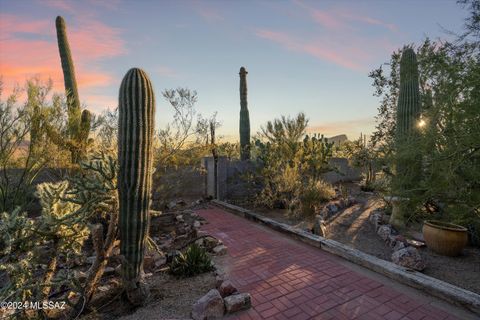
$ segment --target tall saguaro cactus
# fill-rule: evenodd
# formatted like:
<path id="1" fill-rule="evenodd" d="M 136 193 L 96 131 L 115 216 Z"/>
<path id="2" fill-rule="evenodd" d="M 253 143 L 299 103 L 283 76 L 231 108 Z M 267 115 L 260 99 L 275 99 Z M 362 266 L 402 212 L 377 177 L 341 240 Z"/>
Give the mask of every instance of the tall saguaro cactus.
<path id="1" fill-rule="evenodd" d="M 241 67 L 239 72 L 240 78 L 240 104 L 241 108 L 240 113 L 240 143 L 241 151 L 240 149 L 241 156 L 241 160 L 246 160 L 250 159 L 250 124 L 248 107 L 247 96 L 247 85 L 246 76 L 248 73 L 244 67 Z"/>
<path id="2" fill-rule="evenodd" d="M 397 194 L 408 197 L 421 175 L 421 156 L 419 149 L 416 145 L 418 136 L 418 132 L 417 128 L 421 110 L 421 102 L 419 84 L 419 76 L 417 60 L 413 48 L 404 48 L 400 62 L 400 84 L 396 118 L 396 168 L 396 175 L 394 183 Z M 403 210 L 397 210 L 392 214 L 391 223 L 395 225 L 400 226 L 404 224 L 404 217 Z"/>
<path id="3" fill-rule="evenodd" d="M 57 38 L 63 73 L 64 77 L 64 82 L 67 100 L 68 110 L 68 134 L 71 142 L 70 145 L 70 149 L 72 156 L 72 162 L 77 163 L 83 155 L 87 144 L 90 127 L 91 115 L 88 110 L 81 111 L 80 101 L 77 86 L 73 61 L 69 44 L 66 32 L 66 25 L 64 20 L 61 16 L 57 16 L 56 23 Z"/>
<path id="4" fill-rule="evenodd" d="M 407 48 L 403 51 L 400 63 L 400 88 L 397 107 L 396 124 L 397 143 L 401 143 L 403 142 L 414 134 L 416 125 L 420 115 L 421 107 L 418 66 L 415 53 L 412 48 Z"/>
<path id="5" fill-rule="evenodd" d="M 121 253 L 125 259 L 122 266 L 124 283 L 130 303 L 137 305 L 142 304 L 149 291 L 141 279 L 146 238 L 148 233 L 149 217 L 149 212 L 152 178 L 154 120 L 155 110 L 155 100 L 152 85 L 147 75 L 142 69 L 132 68 L 127 72 L 122 81 L 119 94 L 119 116 L 118 155 L 120 168 L 118 178 L 119 205 L 120 213 L 119 221 L 120 227 Z"/>

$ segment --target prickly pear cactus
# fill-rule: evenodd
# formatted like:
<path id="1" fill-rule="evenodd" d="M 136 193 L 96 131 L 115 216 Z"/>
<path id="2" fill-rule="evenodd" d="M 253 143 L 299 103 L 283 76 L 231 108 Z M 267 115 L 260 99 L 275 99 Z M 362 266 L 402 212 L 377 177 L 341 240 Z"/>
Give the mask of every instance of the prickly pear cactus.
<path id="1" fill-rule="evenodd" d="M 120 228 L 121 250 L 124 260 L 122 268 L 125 287 L 127 291 L 127 296 L 132 304 L 139 305 L 143 303 L 148 291 L 141 278 L 145 248 L 145 243 L 147 235 L 149 222 L 149 211 L 152 177 L 153 145 L 155 102 L 153 88 L 147 75 L 142 69 L 134 68 L 128 71 L 121 84 L 119 95 L 119 126 L 118 149 L 119 167 L 118 183 L 120 216 L 119 220 Z"/>

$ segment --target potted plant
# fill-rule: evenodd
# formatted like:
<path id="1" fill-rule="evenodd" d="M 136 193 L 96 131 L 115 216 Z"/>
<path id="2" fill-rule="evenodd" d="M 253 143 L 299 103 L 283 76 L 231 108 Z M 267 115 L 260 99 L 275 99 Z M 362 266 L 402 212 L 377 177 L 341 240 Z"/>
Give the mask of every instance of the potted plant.
<path id="1" fill-rule="evenodd" d="M 459 225 L 444 222 L 436 220 L 425 220 L 423 227 L 423 236 L 428 248 L 439 254 L 449 256 L 458 256 L 466 245 L 468 241 L 468 231 L 466 228 Z"/>

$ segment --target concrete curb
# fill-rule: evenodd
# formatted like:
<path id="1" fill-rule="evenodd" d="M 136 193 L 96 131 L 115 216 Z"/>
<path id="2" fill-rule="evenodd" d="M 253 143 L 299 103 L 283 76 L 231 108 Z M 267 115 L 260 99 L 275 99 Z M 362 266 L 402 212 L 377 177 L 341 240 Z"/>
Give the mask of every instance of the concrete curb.
<path id="1" fill-rule="evenodd" d="M 212 203 L 237 215 L 262 224 L 268 227 L 293 237 L 312 246 L 317 247 L 357 264 L 372 270 L 407 285 L 427 292 L 432 295 L 468 309 L 476 314 L 480 314 L 480 295 L 445 282 L 428 276 L 422 273 L 399 266 L 391 262 L 380 259 L 347 246 L 339 242 L 324 238 L 262 216 L 252 211 L 217 200 L 211 200 Z"/>

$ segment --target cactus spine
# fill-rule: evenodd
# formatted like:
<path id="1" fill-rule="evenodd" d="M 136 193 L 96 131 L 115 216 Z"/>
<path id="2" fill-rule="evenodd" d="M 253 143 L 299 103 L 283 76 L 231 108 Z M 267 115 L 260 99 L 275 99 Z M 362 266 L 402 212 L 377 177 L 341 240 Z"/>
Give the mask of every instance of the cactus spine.
<path id="1" fill-rule="evenodd" d="M 61 16 L 57 16 L 56 23 L 57 38 L 63 73 L 68 107 L 68 135 L 75 147 L 70 149 L 72 157 L 72 163 L 77 163 L 84 155 L 88 139 L 90 129 L 91 113 L 87 110 L 81 111 L 80 101 L 77 86 L 73 61 L 69 44 L 66 32 L 66 25 L 64 20 Z"/>
<path id="2" fill-rule="evenodd" d="M 395 139 L 396 147 L 396 177 L 394 183 L 394 187 L 398 194 L 408 198 L 420 177 L 421 173 L 421 155 L 416 145 L 418 137 L 418 130 L 416 129 L 420 115 L 421 109 L 421 102 L 419 84 L 419 77 L 418 66 L 415 53 L 412 48 L 404 48 L 400 62 L 400 84 L 396 118 L 396 135 Z M 404 225 L 404 214 L 405 208 L 397 210 L 394 209 L 390 221 L 393 225 L 400 226 Z"/>
<path id="3" fill-rule="evenodd" d="M 247 85 L 246 76 L 248 73 L 244 67 L 241 67 L 239 72 L 240 78 L 240 104 L 241 108 L 240 113 L 240 124 L 239 128 L 240 134 L 240 146 L 241 160 L 246 160 L 250 159 L 250 126 L 248 106 L 247 97 Z"/>
<path id="4" fill-rule="evenodd" d="M 120 227 L 121 253 L 125 259 L 122 266 L 124 282 L 130 302 L 136 305 L 141 304 L 147 294 L 141 278 L 146 239 L 148 231 L 149 219 L 149 211 L 152 177 L 153 145 L 155 102 L 152 85 L 147 75 L 142 69 L 132 68 L 127 73 L 122 81 L 119 93 L 119 117 L 118 154 L 120 169 L 118 179 L 119 205 L 120 213 L 119 221 Z"/>

